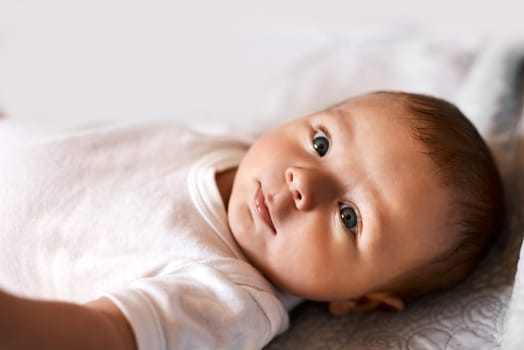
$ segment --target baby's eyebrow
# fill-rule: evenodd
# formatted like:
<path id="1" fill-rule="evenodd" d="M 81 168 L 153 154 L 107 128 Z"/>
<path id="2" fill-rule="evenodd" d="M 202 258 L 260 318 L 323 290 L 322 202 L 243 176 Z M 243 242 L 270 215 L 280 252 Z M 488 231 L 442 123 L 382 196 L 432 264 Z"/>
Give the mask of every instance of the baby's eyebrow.
<path id="1" fill-rule="evenodd" d="M 336 107 L 330 110 L 329 110 L 331 115 L 338 119 L 350 119 L 351 117 L 351 113 L 349 110 L 340 108 L 341 107 Z"/>
<path id="2" fill-rule="evenodd" d="M 352 116 L 346 111 L 343 111 L 337 108 L 336 108 L 327 114 L 324 122 L 329 129 L 332 137 L 333 135 L 338 139 L 345 140 L 349 140 L 353 139 L 353 129 L 350 122 Z"/>

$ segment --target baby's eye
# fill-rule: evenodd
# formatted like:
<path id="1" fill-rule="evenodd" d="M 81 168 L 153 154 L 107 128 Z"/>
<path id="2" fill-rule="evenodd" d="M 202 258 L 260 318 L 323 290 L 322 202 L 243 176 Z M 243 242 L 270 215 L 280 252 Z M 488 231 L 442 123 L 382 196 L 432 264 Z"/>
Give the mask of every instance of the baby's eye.
<path id="1" fill-rule="evenodd" d="M 326 154 L 329 148 L 329 140 L 324 132 L 320 130 L 318 130 L 314 135 L 312 141 L 312 143 L 313 147 L 318 154 L 322 157 Z"/>
<path id="2" fill-rule="evenodd" d="M 340 207 L 340 215 L 343 225 L 353 233 L 356 233 L 358 221 L 358 216 L 354 208 L 347 204 L 341 204 Z"/>

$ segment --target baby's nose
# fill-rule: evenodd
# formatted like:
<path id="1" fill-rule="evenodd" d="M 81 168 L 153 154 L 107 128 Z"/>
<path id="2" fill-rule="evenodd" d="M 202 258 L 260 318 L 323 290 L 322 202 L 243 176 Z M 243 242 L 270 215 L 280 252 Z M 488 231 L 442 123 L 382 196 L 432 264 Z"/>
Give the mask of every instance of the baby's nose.
<path id="1" fill-rule="evenodd" d="M 322 185 L 318 175 L 316 174 L 314 170 L 297 167 L 288 167 L 285 172 L 285 178 L 290 192 L 291 192 L 296 208 L 300 210 L 309 210 L 314 207 L 318 196 L 317 193 L 321 186 Z"/>

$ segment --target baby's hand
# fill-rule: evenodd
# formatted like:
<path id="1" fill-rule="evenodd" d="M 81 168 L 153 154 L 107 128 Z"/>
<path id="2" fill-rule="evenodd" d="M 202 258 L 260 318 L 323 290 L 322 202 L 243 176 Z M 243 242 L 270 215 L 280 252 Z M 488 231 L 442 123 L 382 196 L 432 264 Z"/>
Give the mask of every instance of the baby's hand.
<path id="1" fill-rule="evenodd" d="M 136 346 L 133 334 L 124 317 L 110 301 L 103 299 L 84 305 L 63 302 L 45 301 L 23 298 L 9 294 L 0 290 L 0 349 L 42 349 L 116 349 L 135 350 Z"/>
<path id="2" fill-rule="evenodd" d="M 329 304 L 329 311 L 332 316 L 341 316 L 354 311 L 366 311 L 381 308 L 398 311 L 402 311 L 405 306 L 404 301 L 400 298 L 387 293 L 370 293 L 370 294 L 354 299 L 350 299 L 331 302 Z"/>

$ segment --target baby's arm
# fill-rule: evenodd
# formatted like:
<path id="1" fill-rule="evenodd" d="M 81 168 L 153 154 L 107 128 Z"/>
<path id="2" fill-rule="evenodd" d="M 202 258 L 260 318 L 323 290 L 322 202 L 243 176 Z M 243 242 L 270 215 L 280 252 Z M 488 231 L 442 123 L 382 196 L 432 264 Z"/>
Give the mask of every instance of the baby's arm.
<path id="1" fill-rule="evenodd" d="M 136 346 L 132 330 L 125 318 L 115 305 L 107 299 L 100 299 L 84 305 L 63 302 L 47 301 L 41 301 L 13 296 L 0 290 L 0 349 L 118 349 L 135 350 Z"/>

